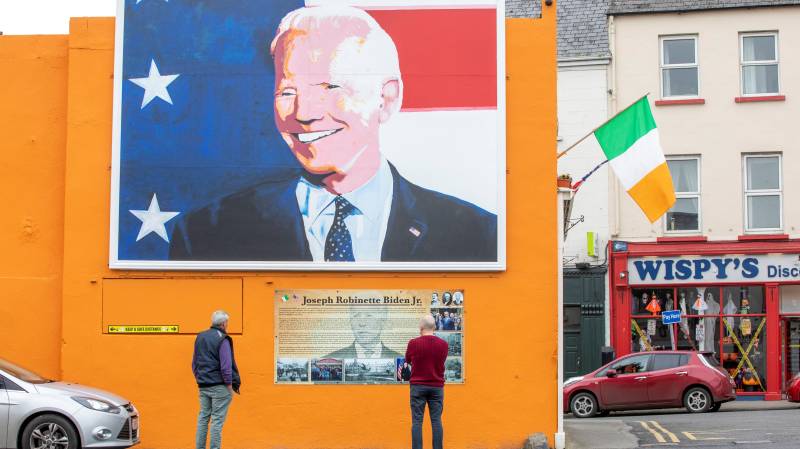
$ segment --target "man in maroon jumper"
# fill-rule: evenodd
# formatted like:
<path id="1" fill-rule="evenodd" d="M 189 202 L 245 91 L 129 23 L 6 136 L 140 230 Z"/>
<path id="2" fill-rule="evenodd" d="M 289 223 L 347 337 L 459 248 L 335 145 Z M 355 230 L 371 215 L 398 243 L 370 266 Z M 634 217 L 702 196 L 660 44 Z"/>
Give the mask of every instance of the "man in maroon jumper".
<path id="1" fill-rule="evenodd" d="M 433 438 L 433 449 L 443 449 L 443 429 L 441 419 L 443 407 L 444 367 L 448 351 L 448 343 L 433 334 L 436 326 L 432 316 L 427 315 L 420 320 L 420 337 L 414 338 L 408 343 L 405 360 L 411 364 L 410 393 L 410 400 L 412 419 L 412 449 L 422 449 L 422 425 L 426 403 L 429 409 Z"/>

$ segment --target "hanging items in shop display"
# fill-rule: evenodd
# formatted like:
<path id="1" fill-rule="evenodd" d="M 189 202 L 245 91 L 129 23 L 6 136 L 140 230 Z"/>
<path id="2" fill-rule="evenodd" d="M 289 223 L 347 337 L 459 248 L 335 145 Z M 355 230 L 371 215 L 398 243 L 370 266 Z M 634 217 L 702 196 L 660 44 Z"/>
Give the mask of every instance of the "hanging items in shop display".
<path id="1" fill-rule="evenodd" d="M 750 304 L 748 298 L 747 299 L 746 297 L 741 299 L 740 311 L 738 312 L 741 314 L 749 314 L 751 309 Z"/>
<path id="2" fill-rule="evenodd" d="M 651 298 L 652 298 L 648 304 L 647 303 L 646 309 L 654 315 L 657 315 L 662 309 L 660 304 L 655 293 L 654 293 Z"/>
<path id="3" fill-rule="evenodd" d="M 733 300 L 731 293 L 728 293 L 726 304 L 723 310 L 726 315 L 733 315 L 737 313 L 737 308 Z M 727 317 L 725 319 L 727 323 L 727 328 L 733 328 L 735 321 L 735 317 Z"/>
<path id="4" fill-rule="evenodd" d="M 638 308 L 639 311 L 643 310 L 641 309 L 646 309 L 649 303 L 649 297 L 648 295 L 645 291 L 642 295 L 641 299 L 641 303 Z"/>
<path id="5" fill-rule="evenodd" d="M 699 321 L 696 326 L 695 331 L 695 338 L 699 346 L 699 350 L 701 351 L 705 350 L 705 327 L 703 321 Z"/>
<path id="6" fill-rule="evenodd" d="M 701 293 L 698 293 L 698 294 L 694 303 L 692 307 L 695 311 L 702 312 L 708 309 L 708 306 Z"/>
<path id="7" fill-rule="evenodd" d="M 650 336 L 654 336 L 656 333 L 656 320 L 650 319 L 648 320 L 647 321 L 647 335 Z"/>
<path id="8" fill-rule="evenodd" d="M 750 336 L 752 333 L 752 324 L 750 319 L 748 318 L 742 318 L 740 322 L 739 329 L 742 336 Z"/>

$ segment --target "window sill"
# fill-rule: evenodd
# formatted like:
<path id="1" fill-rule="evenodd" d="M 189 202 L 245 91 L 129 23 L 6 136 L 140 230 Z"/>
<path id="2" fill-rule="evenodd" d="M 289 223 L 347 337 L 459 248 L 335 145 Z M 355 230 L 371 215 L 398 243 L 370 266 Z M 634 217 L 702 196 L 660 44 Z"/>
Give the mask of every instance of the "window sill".
<path id="1" fill-rule="evenodd" d="M 701 98 L 695 98 L 691 99 L 672 99 L 656 100 L 655 103 L 656 106 L 683 105 L 692 105 L 705 104 L 705 99 Z"/>
<path id="2" fill-rule="evenodd" d="M 736 238 L 740 241 L 767 241 L 786 240 L 790 239 L 788 234 L 747 234 L 745 235 L 741 235 Z"/>
<path id="3" fill-rule="evenodd" d="M 682 242 L 707 242 L 707 237 L 702 235 L 692 236 L 669 236 L 657 237 L 657 243 Z"/>
<path id="4" fill-rule="evenodd" d="M 786 101 L 786 95 L 766 95 L 764 96 L 757 96 L 735 97 L 734 100 L 737 103 L 760 102 Z"/>

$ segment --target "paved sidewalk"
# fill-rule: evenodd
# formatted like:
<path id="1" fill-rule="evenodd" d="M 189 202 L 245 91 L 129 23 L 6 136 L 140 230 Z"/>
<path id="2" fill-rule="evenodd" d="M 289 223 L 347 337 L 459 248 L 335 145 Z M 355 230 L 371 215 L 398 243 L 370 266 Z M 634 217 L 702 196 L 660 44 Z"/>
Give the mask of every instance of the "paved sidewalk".
<path id="1" fill-rule="evenodd" d="M 615 419 L 565 419 L 566 449 L 630 449 L 639 447 L 638 438 L 632 434 L 631 427 L 621 420 Z"/>

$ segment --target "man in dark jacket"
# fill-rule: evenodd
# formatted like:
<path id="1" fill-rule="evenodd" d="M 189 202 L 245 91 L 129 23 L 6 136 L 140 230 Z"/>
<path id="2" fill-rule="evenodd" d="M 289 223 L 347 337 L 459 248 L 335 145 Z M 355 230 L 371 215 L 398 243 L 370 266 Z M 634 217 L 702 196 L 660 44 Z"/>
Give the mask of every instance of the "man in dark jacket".
<path id="1" fill-rule="evenodd" d="M 192 369 L 199 388 L 200 411 L 199 411 L 196 435 L 196 449 L 205 449 L 210 420 L 211 426 L 210 449 L 221 449 L 221 432 L 234 391 L 238 394 L 241 382 L 234 355 L 232 338 L 226 334 L 229 316 L 226 312 L 219 310 L 212 314 L 212 327 L 196 336 L 192 364 Z"/>

